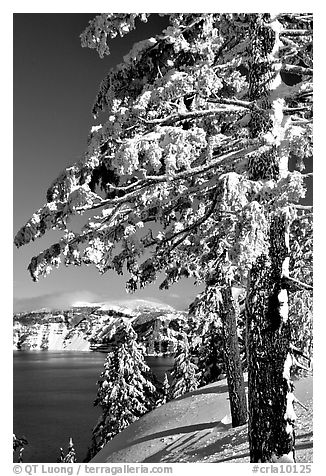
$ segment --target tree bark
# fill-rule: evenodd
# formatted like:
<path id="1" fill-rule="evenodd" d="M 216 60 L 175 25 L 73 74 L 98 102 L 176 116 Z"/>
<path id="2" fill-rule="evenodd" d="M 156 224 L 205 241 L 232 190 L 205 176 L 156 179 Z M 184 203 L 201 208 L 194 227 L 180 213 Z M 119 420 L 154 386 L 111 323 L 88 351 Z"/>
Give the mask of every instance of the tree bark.
<path id="1" fill-rule="evenodd" d="M 237 329 L 237 311 L 230 286 L 225 286 L 221 288 L 222 302 L 222 327 L 224 346 L 224 355 L 227 377 L 228 388 L 232 421 L 232 426 L 235 427 L 245 424 L 247 420 L 247 404 L 244 381 L 240 353 Z"/>
<path id="2" fill-rule="evenodd" d="M 282 217 L 275 217 L 272 222 L 270 232 L 271 245 L 269 251 L 269 256 L 261 256 L 252 268 L 250 275 L 247 297 L 247 316 L 248 350 L 249 357 L 248 366 L 249 398 L 249 434 L 250 462 L 294 462 L 294 443 L 295 439 L 294 428 L 295 414 L 293 408 L 293 387 L 290 377 L 290 369 L 292 364 L 291 349 L 291 330 L 288 318 L 287 291 L 284 287 L 283 277 L 286 273 L 288 258 L 288 252 L 286 218 Z"/>
<path id="3" fill-rule="evenodd" d="M 268 251 L 255 262 L 249 275 L 247 293 L 247 313 L 248 373 L 249 428 L 250 462 L 293 462 L 295 457 L 294 450 L 295 435 L 294 430 L 294 422 L 296 418 L 293 408 L 293 384 L 290 379 L 290 372 L 292 364 L 291 343 L 291 328 L 288 319 L 289 238 L 289 209 L 286 201 L 283 208 L 274 207 L 269 213 L 270 226 L 269 235 L 266 239 L 268 243 Z M 249 66 L 249 99 L 260 103 L 265 112 L 261 117 L 253 115 L 249 126 L 251 138 L 268 133 L 270 149 L 266 156 L 259 157 L 256 163 L 249 164 L 249 175 L 252 180 L 272 180 L 276 182 L 288 176 L 288 146 L 285 134 L 290 119 L 283 114 L 285 103 L 284 97 L 278 95 L 279 87 L 282 83 L 281 71 L 282 63 L 280 56 L 280 32 L 283 26 L 275 19 L 266 24 L 266 16 L 258 14 L 251 17 L 250 34 L 252 39 Z"/>

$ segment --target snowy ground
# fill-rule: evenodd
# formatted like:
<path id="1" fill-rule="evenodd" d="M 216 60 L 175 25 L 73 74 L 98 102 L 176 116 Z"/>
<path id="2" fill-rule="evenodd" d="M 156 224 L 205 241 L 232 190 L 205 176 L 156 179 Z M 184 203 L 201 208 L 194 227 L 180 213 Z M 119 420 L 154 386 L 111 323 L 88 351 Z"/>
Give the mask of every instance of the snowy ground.
<path id="1" fill-rule="evenodd" d="M 185 395 L 158 408 L 139 419 L 110 441 L 96 456 L 91 462 L 98 463 L 131 463 L 141 462 L 146 463 L 169 462 L 180 463 L 213 462 L 249 462 L 249 457 L 247 435 L 247 424 L 232 430 L 230 421 L 228 395 L 226 381 L 222 380 Z M 297 380 L 295 394 L 298 399 L 308 407 L 308 412 L 296 404 L 296 411 L 298 418 L 296 429 L 297 462 L 312 462 L 312 377 Z"/>

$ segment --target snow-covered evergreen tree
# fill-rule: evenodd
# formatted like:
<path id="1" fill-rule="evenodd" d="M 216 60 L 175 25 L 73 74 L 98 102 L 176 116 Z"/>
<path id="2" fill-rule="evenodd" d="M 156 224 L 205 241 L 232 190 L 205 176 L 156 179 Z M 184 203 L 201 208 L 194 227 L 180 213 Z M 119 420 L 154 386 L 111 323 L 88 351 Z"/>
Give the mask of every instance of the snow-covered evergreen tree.
<path id="1" fill-rule="evenodd" d="M 28 442 L 26 438 L 24 437 L 17 437 L 14 433 L 13 435 L 13 450 L 14 454 L 18 449 L 19 451 L 19 453 L 17 461 L 18 463 L 22 463 L 23 461 L 23 453 L 26 445 L 28 445 Z"/>
<path id="2" fill-rule="evenodd" d="M 290 259 L 290 268 L 292 277 L 302 283 L 306 283 L 311 288 L 313 281 L 313 226 L 311 216 L 300 215 L 299 217 L 291 223 L 290 246 L 292 251 Z M 292 325 L 292 336 L 293 342 L 298 349 L 310 359 L 313 357 L 313 297 L 310 289 L 299 288 L 294 290 L 289 297 L 289 313 Z"/>
<path id="3" fill-rule="evenodd" d="M 173 368 L 171 372 L 172 380 L 169 393 L 169 398 L 173 399 L 177 398 L 186 393 L 197 389 L 199 385 L 199 379 L 198 368 L 196 364 L 193 360 L 193 358 L 187 337 L 184 336 L 183 340 L 179 342 L 176 354 Z"/>
<path id="4" fill-rule="evenodd" d="M 76 452 L 74 446 L 74 444 L 72 438 L 69 438 L 67 453 L 65 455 L 63 448 L 60 448 L 60 455 L 57 461 L 61 463 L 76 463 L 77 461 L 76 456 Z"/>
<path id="5" fill-rule="evenodd" d="M 290 264 L 291 250 L 291 228 L 300 215 L 308 211 L 308 215 L 300 222 L 304 229 L 312 207 L 298 204 L 299 199 L 304 196 L 304 175 L 302 171 L 304 162 L 312 159 L 312 14 L 283 14 L 253 14 L 248 24 L 249 34 L 260 41 L 252 41 L 249 48 L 249 81 L 248 98 L 260 105 L 260 111 L 252 115 L 249 130 L 251 138 L 263 137 L 266 142 L 266 153 L 255 157 L 248 165 L 248 177 L 256 183 L 263 183 L 265 187 L 271 186 L 278 193 L 264 205 L 264 219 L 268 227 L 262 241 L 261 251 L 253 262 L 248 276 L 247 293 L 248 365 L 249 434 L 250 462 L 295 462 L 295 419 L 293 385 L 291 374 L 295 361 L 293 349 L 293 323 L 289 311 L 290 294 L 299 289 L 312 289 L 311 285 L 300 281 L 294 277 Z M 299 158 L 295 171 L 290 170 L 290 158 Z"/>
<path id="6" fill-rule="evenodd" d="M 202 337 L 202 342 L 198 350 L 198 363 L 197 363 L 200 374 L 200 386 L 205 385 L 216 381 L 221 374 L 226 372 L 225 366 L 224 349 L 222 332 L 221 327 L 215 320 L 209 323 L 207 330 Z"/>
<path id="7" fill-rule="evenodd" d="M 164 403 L 166 403 L 168 401 L 169 397 L 169 392 L 170 386 L 168 376 L 165 372 L 162 386 L 163 402 Z"/>
<path id="8" fill-rule="evenodd" d="M 101 374 L 101 378 L 98 382 L 98 390 L 94 405 L 102 407 L 102 413 L 93 430 L 92 443 L 89 453 L 88 458 L 92 457 L 110 440 L 117 434 L 155 406 L 157 391 L 151 380 L 151 372 L 145 361 L 145 349 L 137 340 L 137 335 L 130 323 L 123 322 L 119 331 L 119 340 L 112 351 L 108 353 L 104 366 L 104 370 Z"/>
<path id="9" fill-rule="evenodd" d="M 157 407 L 158 406 L 162 405 L 168 402 L 170 398 L 170 385 L 167 373 L 166 374 L 165 372 L 163 381 L 160 386 L 161 387 L 157 387 L 159 392 L 160 396 L 156 403 Z"/>

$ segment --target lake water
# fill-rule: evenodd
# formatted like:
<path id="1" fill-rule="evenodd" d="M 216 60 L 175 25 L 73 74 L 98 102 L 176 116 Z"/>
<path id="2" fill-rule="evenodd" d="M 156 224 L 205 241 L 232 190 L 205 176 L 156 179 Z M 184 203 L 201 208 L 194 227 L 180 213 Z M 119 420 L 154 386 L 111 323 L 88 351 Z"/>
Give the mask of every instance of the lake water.
<path id="1" fill-rule="evenodd" d="M 69 437 L 73 437 L 78 461 L 82 462 L 87 453 L 87 449 L 91 439 L 91 431 L 102 410 L 93 406 L 97 390 L 96 383 L 103 368 L 106 354 L 93 352 L 67 352 L 33 351 L 29 352 L 15 351 L 13 361 L 13 430 L 18 437 L 25 436 L 29 442 L 24 451 L 24 463 L 43 463 L 56 462 L 59 455 L 59 448 L 63 447 L 66 451 Z M 161 380 L 166 370 L 170 369 L 173 363 L 173 357 L 148 357 L 147 361 L 153 372 Z"/>

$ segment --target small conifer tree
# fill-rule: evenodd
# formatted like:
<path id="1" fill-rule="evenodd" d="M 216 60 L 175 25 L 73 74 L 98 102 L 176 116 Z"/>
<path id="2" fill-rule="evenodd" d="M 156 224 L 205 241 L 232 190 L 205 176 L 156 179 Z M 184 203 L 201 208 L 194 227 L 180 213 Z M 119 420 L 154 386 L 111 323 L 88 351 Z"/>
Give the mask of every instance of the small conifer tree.
<path id="1" fill-rule="evenodd" d="M 110 440 L 117 434 L 155 406 L 156 394 L 156 389 L 152 382 L 150 370 L 145 361 L 145 349 L 137 340 L 137 335 L 130 324 L 123 322 L 119 333 L 119 342 L 115 343 L 112 351 L 108 353 L 104 366 L 104 370 L 101 374 L 101 378 L 98 382 L 97 398 L 93 404 L 102 408 L 102 413 L 93 430 L 92 443 L 87 459 L 91 458 Z"/>
<path id="2" fill-rule="evenodd" d="M 172 372 L 171 371 L 172 381 L 170 391 L 170 398 L 174 399 L 179 397 L 185 393 L 192 391 L 198 388 L 199 384 L 198 366 L 194 363 L 187 337 L 185 336 L 183 341 L 179 343 Z"/>
<path id="3" fill-rule="evenodd" d="M 165 373 L 162 387 L 163 399 L 165 404 L 168 401 L 169 397 L 169 392 L 170 386 L 168 378 L 167 373 Z"/>
<path id="4" fill-rule="evenodd" d="M 24 437 L 17 437 L 14 433 L 13 436 L 13 450 L 14 454 L 19 448 L 19 453 L 17 462 L 20 463 L 24 462 L 23 461 L 23 453 L 25 448 L 24 448 L 28 443 L 27 439 Z"/>
<path id="5" fill-rule="evenodd" d="M 170 387 L 169 380 L 167 374 L 165 372 L 163 382 L 161 383 L 160 390 L 160 396 L 156 403 L 157 406 L 159 406 L 163 405 L 169 401 L 170 399 Z"/>
<path id="6" fill-rule="evenodd" d="M 223 352 L 223 337 L 221 332 L 221 328 L 216 321 L 209 322 L 208 328 L 202 338 L 202 345 L 200 346 L 198 358 L 198 367 L 200 371 L 200 386 L 205 385 L 217 380 L 221 373 L 225 373 L 225 365 Z"/>
<path id="7" fill-rule="evenodd" d="M 73 441 L 71 437 L 69 438 L 68 449 L 66 455 L 64 453 L 63 448 L 60 448 L 60 455 L 58 459 L 58 462 L 63 463 L 75 463 L 77 462 L 76 458 L 76 454 Z"/>

